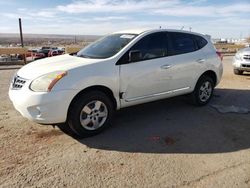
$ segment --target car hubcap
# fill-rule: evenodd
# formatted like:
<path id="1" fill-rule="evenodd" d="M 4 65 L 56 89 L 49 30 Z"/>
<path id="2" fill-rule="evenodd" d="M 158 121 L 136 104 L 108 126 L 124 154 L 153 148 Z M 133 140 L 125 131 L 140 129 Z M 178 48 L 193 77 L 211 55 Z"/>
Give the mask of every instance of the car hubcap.
<path id="1" fill-rule="evenodd" d="M 208 81 L 205 82 L 201 85 L 199 93 L 199 97 L 202 102 L 206 102 L 210 97 L 212 92 L 212 86 L 210 82 Z"/>
<path id="2" fill-rule="evenodd" d="M 103 102 L 96 100 L 90 102 L 84 106 L 80 114 L 80 122 L 83 127 L 88 130 L 95 130 L 101 127 L 105 122 L 108 116 L 108 111 L 106 106 Z"/>

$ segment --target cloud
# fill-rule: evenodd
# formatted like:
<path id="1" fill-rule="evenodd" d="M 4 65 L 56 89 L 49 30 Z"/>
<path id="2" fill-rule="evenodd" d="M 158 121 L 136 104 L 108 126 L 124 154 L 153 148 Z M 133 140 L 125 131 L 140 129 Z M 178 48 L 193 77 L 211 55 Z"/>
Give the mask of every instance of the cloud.
<path id="1" fill-rule="evenodd" d="M 41 11 L 40 11 L 36 13 L 32 13 L 29 15 L 34 16 L 39 16 L 45 18 L 54 18 L 55 17 L 57 13 L 55 11 L 43 10 Z"/>
<path id="2" fill-rule="evenodd" d="M 15 19 L 20 17 L 20 15 L 15 13 L 1 13 L 1 17 L 10 18 L 11 19 Z"/>
<path id="3" fill-rule="evenodd" d="M 21 8 L 6 10 L 0 12 L 0 23 L 4 26 L 12 27 L 11 32 L 16 29 L 17 18 L 22 17 L 24 22 L 23 27 L 25 32 L 34 33 L 43 33 L 48 34 L 52 33 L 63 34 L 103 34 L 125 29 L 138 28 L 158 28 L 158 27 L 178 29 L 184 26 L 187 30 L 190 26 L 195 31 L 205 33 L 215 36 L 225 35 L 230 36 L 238 36 L 242 31 L 246 36 L 250 31 L 250 26 L 245 23 L 249 23 L 250 11 L 250 1 L 234 1 L 215 3 L 205 0 L 191 0 L 189 1 L 179 0 L 96 0 L 73 0 L 69 3 L 61 4 L 48 8 L 45 6 L 41 8 L 35 5 L 32 9 L 27 9 L 24 5 L 20 4 Z M 5 31 L 9 28 L 3 29 Z"/>
<path id="4" fill-rule="evenodd" d="M 66 5 L 60 5 L 55 8 L 59 11 L 72 14 L 87 13 L 129 13 L 133 12 L 136 13 L 143 12 L 172 16 L 187 16 L 191 17 L 196 16 L 209 17 L 234 15 L 240 13 L 250 13 L 250 3 L 240 3 L 229 5 L 216 5 L 212 6 L 204 5 L 205 0 L 192 1 L 186 2 L 179 0 L 167 0 L 157 1 L 157 3 L 153 0 L 140 1 L 130 0 L 115 1 L 105 0 L 91 0 L 87 1 L 76 1 Z"/>
<path id="5" fill-rule="evenodd" d="M 28 32 L 31 31 L 35 33 L 38 33 L 42 31 L 46 34 L 56 33 L 65 34 L 79 35 L 83 34 L 102 35 L 120 30 L 125 30 L 134 28 L 141 29 L 141 28 L 146 29 L 159 28 L 159 26 L 162 26 L 162 28 L 175 29 L 177 28 L 180 29 L 182 25 L 188 24 L 192 24 L 188 22 L 184 24 L 183 22 L 169 21 L 158 21 L 151 23 L 153 22 L 143 21 L 133 21 L 131 20 L 128 25 L 128 23 L 126 20 L 122 20 L 118 22 L 108 21 L 102 21 L 97 23 L 90 20 L 89 21 L 81 22 L 74 22 L 66 24 L 51 23 L 45 24 L 47 25 L 42 25 L 38 23 L 31 25 L 27 26 L 24 28 L 24 32 Z M 188 28 L 188 26 L 185 27 Z"/>
<path id="6" fill-rule="evenodd" d="M 7 13 L 0 13 L 0 16 L 10 19 L 14 19 L 21 18 L 27 20 L 40 19 L 53 18 L 55 17 L 57 13 L 54 11 L 45 10 L 37 11 L 31 11 L 23 8 L 19 8 L 14 14 L 13 12 Z"/>
<path id="7" fill-rule="evenodd" d="M 67 5 L 61 5 L 57 6 L 57 10 L 68 13 L 91 13 L 104 12 L 117 13 L 134 12 L 138 11 L 145 12 L 145 11 L 157 8 L 164 6 L 171 6 L 180 3 L 180 1 L 178 0 L 173 0 L 157 1 L 157 4 L 155 1 L 151 0 L 142 1 L 128 0 L 117 1 L 103 0 L 91 0 L 87 1 L 78 1 L 71 3 Z"/>
<path id="8" fill-rule="evenodd" d="M 108 16 L 106 17 L 94 17 L 93 20 L 98 21 L 108 21 L 123 20 L 129 20 L 129 18 L 124 16 Z"/>
<path id="9" fill-rule="evenodd" d="M 5 33 L 9 32 L 10 29 L 13 29 L 11 27 L 1 26 L 0 27 L 0 31 L 3 33 L 7 32 Z"/>
<path id="10" fill-rule="evenodd" d="M 152 12 L 157 13 L 162 15 L 177 16 L 192 16 L 211 17 L 224 17 L 237 15 L 240 13 L 250 13 L 250 8 L 249 10 L 250 4 L 250 3 L 239 4 L 239 3 L 234 5 L 208 6 L 189 6 L 191 5 L 183 6 L 177 5 L 177 6 L 162 8 L 158 9 Z"/>

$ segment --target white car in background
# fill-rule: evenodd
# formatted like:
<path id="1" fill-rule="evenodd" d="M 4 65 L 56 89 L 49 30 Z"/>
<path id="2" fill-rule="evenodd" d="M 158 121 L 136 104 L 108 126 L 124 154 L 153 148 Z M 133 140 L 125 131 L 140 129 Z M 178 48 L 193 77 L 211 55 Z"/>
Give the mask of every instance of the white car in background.
<path id="1" fill-rule="evenodd" d="M 210 36 L 196 33 L 179 30 L 172 30 L 156 29 L 154 30 L 133 30 L 118 32 L 108 35 L 93 43 L 78 52 L 76 56 L 68 55 L 68 54 L 35 61 L 21 68 L 14 77 L 9 90 L 9 96 L 15 107 L 24 117 L 41 124 L 55 124 L 65 122 L 72 131 L 81 137 L 91 136 L 100 132 L 109 125 L 115 110 L 130 106 L 181 95 L 189 94 L 194 104 L 201 106 L 207 104 L 212 97 L 214 87 L 220 82 L 223 70 L 220 54 L 216 52 L 214 47 L 210 40 Z"/>
<path id="2" fill-rule="evenodd" d="M 250 47 L 246 48 L 245 48 L 238 51 L 235 56 L 233 60 L 233 64 L 234 72 L 236 75 L 240 75 L 243 74 L 244 71 L 249 72 L 250 72 Z"/>
<path id="3" fill-rule="evenodd" d="M 5 62 L 10 61 L 10 56 L 5 55 L 1 55 L 0 58 L 0 62 Z"/>

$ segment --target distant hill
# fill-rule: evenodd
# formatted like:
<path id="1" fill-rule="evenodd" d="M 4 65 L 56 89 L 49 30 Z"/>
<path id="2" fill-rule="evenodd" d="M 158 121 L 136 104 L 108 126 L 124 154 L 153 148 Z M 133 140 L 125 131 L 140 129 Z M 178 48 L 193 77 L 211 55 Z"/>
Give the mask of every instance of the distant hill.
<path id="1" fill-rule="evenodd" d="M 74 39 L 76 37 L 78 39 L 83 40 L 81 39 L 90 40 L 95 40 L 101 37 L 102 36 L 96 35 L 66 35 L 50 34 L 23 34 L 23 37 L 26 38 L 53 38 L 51 39 L 55 38 L 70 39 Z M 0 38 L 19 38 L 20 36 L 20 34 L 16 33 L 0 33 Z"/>
<path id="2" fill-rule="evenodd" d="M 84 43 L 87 43 L 92 42 L 96 40 L 102 36 L 94 35 L 68 35 L 48 34 L 24 34 L 23 36 L 24 40 L 24 44 L 28 46 L 46 45 L 67 45 L 76 44 L 80 45 Z M 14 46 L 20 43 L 20 35 L 17 33 L 0 33 L 0 45 L 6 46 L 10 45 L 14 45 Z"/>

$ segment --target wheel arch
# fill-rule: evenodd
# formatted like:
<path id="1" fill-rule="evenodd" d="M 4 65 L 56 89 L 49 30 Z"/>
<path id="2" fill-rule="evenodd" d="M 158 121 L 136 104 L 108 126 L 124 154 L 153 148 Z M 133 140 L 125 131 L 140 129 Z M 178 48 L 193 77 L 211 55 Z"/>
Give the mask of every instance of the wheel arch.
<path id="1" fill-rule="evenodd" d="M 198 83 L 198 81 L 202 76 L 206 76 L 210 77 L 213 81 L 214 82 L 214 86 L 216 86 L 217 82 L 217 76 L 215 72 L 211 70 L 207 70 L 209 71 L 206 71 L 201 75 L 197 81 Z"/>
<path id="2" fill-rule="evenodd" d="M 68 111 L 69 113 L 69 110 L 71 107 L 74 101 L 80 97 L 82 95 L 91 91 L 100 91 L 107 95 L 111 100 L 113 104 L 114 108 L 114 110 L 117 109 L 117 105 L 118 105 L 113 93 L 113 91 L 109 88 L 105 86 L 101 85 L 97 85 L 93 86 L 90 86 L 84 89 L 77 93 L 71 101 L 69 106 Z"/>

